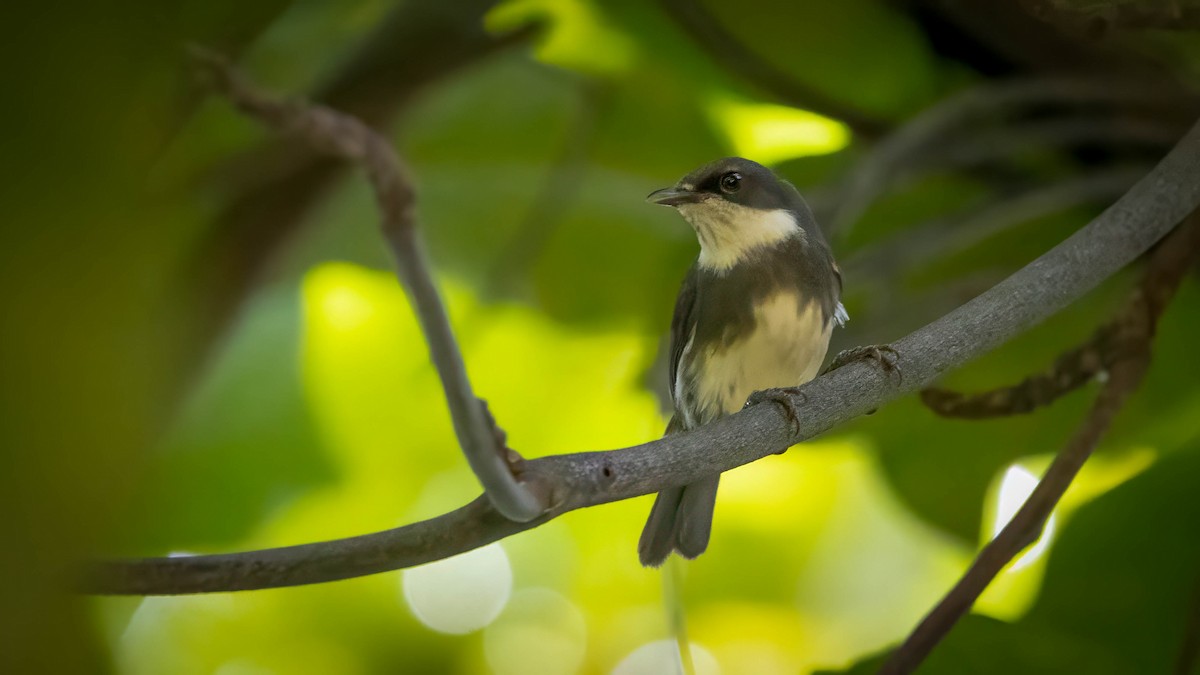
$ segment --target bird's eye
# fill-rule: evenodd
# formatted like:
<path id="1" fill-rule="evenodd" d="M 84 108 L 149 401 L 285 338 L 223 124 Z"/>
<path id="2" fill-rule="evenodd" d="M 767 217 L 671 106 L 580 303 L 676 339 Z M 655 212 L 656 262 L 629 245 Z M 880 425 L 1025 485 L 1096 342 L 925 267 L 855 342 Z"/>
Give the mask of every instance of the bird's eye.
<path id="1" fill-rule="evenodd" d="M 736 192 L 740 187 L 742 176 L 737 172 L 730 172 L 725 174 L 720 178 L 719 185 L 721 190 L 726 193 L 729 194 Z"/>

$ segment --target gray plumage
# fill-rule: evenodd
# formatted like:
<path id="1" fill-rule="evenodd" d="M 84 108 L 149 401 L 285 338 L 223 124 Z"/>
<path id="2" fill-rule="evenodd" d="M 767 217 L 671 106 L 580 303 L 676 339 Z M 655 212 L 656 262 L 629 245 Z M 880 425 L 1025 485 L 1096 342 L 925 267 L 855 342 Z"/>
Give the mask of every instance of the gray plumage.
<path id="1" fill-rule="evenodd" d="M 759 164 L 740 158 L 726 158 L 703 166 L 682 179 L 675 187 L 654 192 L 648 200 L 677 207 L 697 232 L 702 253 L 685 278 L 677 300 L 671 330 L 670 377 L 674 414 L 666 434 L 694 428 L 740 409 L 752 391 L 798 385 L 814 377 L 826 353 L 831 327 L 846 318 L 840 304 L 841 279 L 831 251 L 806 204 L 795 188 Z M 700 555 L 708 543 L 720 475 L 682 487 L 665 490 L 658 495 L 639 542 L 639 556 L 643 565 L 660 566 L 673 550 L 690 559 Z"/>

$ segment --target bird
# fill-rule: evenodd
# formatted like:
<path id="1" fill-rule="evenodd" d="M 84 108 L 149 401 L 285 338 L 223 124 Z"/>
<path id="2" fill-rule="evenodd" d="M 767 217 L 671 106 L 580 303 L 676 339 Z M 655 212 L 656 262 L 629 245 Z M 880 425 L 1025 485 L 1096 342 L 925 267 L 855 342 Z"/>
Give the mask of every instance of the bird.
<path id="1" fill-rule="evenodd" d="M 794 416 L 783 394 L 816 377 L 825 357 L 833 328 L 849 320 L 841 301 L 842 277 L 830 247 L 799 190 L 761 164 L 739 157 L 728 157 L 705 164 L 680 179 L 676 185 L 651 192 L 646 201 L 674 208 L 694 230 L 701 250 L 684 278 L 676 302 L 670 330 L 669 379 L 673 413 L 665 434 L 692 430 L 765 397 L 780 403 Z M 660 567 L 673 551 L 690 560 L 702 554 L 708 546 L 720 474 L 683 486 L 659 491 L 637 546 L 642 565 Z"/>

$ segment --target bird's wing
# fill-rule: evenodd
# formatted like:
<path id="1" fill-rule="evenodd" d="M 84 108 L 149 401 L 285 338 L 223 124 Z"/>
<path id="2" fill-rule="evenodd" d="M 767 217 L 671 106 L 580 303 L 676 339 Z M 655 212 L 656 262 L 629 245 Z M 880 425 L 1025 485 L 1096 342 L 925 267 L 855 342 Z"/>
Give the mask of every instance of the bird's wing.
<path id="1" fill-rule="evenodd" d="M 695 264 L 689 270 L 683 281 L 676 303 L 671 325 L 671 339 L 669 369 L 670 385 L 672 399 L 678 409 L 679 402 L 674 400 L 676 394 L 675 390 L 681 357 L 693 331 L 696 321 L 695 308 L 697 293 L 697 274 Z"/>

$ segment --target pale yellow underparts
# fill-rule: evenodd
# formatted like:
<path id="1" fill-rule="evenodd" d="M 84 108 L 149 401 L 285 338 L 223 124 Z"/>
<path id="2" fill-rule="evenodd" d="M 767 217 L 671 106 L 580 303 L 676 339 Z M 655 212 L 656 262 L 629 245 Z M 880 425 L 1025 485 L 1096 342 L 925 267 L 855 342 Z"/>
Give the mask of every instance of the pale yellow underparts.
<path id="1" fill-rule="evenodd" d="M 833 323 L 825 321 L 819 303 L 801 297 L 794 291 L 782 291 L 764 301 L 756 310 L 756 324 L 752 333 L 727 346 L 716 344 L 707 347 L 704 353 L 690 357 L 694 334 L 690 336 L 682 357 L 682 363 L 692 363 L 690 370 L 699 369 L 701 376 L 693 380 L 697 388 L 696 410 L 684 411 L 686 427 L 692 428 L 723 415 L 739 411 L 753 392 L 766 389 L 797 386 L 815 378 L 827 351 Z M 677 402 L 682 399 L 683 378 L 695 376 L 680 369 L 675 388 Z"/>

